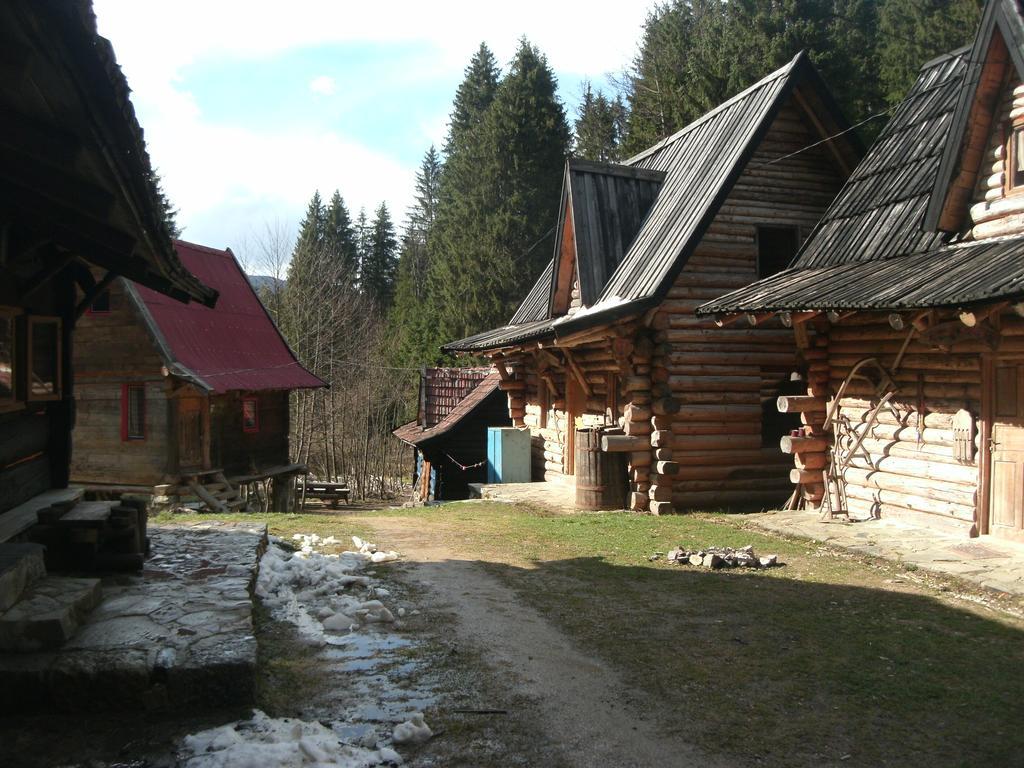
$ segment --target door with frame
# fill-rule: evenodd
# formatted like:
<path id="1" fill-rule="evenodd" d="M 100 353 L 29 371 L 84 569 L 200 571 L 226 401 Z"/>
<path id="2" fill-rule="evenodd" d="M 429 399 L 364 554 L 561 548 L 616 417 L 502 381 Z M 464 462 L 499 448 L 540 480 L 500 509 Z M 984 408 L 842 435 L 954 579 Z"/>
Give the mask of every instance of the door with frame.
<path id="1" fill-rule="evenodd" d="M 987 533 L 1000 537 L 1024 541 L 1024 360 L 996 360 L 992 362 L 989 438 L 989 492 L 987 522 Z"/>
<path id="2" fill-rule="evenodd" d="M 585 411 L 586 400 L 584 391 L 574 376 L 569 373 L 566 377 L 566 422 L 565 453 L 563 459 L 566 475 L 575 476 L 575 455 L 577 422 L 581 419 Z"/>

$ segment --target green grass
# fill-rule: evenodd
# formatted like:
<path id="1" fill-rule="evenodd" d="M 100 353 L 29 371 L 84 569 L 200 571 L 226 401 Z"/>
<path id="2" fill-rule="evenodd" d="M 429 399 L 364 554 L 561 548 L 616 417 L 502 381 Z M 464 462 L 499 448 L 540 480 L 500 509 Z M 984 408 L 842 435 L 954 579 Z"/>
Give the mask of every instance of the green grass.
<path id="1" fill-rule="evenodd" d="M 841 761 L 844 766 L 929 766 L 1020 765 L 1024 747 L 1024 622 L 950 596 L 957 584 L 923 577 L 898 564 L 857 556 L 744 528 L 734 517 L 710 514 L 664 517 L 603 513 L 560 516 L 514 505 L 482 502 L 342 515 L 267 515 L 272 532 L 286 537 L 295 532 L 365 536 L 388 548 L 384 523 L 402 522 L 450 549 L 454 558 L 480 562 L 589 652 L 615 666 L 643 699 L 641 705 L 665 729 L 717 753 L 732 755 L 738 764 L 810 766 Z M 647 558 L 675 547 L 742 546 L 750 543 L 761 554 L 778 554 L 785 567 L 762 571 L 708 571 Z"/>
<path id="2" fill-rule="evenodd" d="M 844 765 L 942 765 L 1013 764 L 1024 756 L 1024 733 L 1017 725 L 1024 715 L 1024 625 L 1019 621 L 952 598 L 911 575 L 906 567 L 751 531 L 727 516 L 703 514 L 662 518 L 614 513 L 557 516 L 504 504 L 479 503 L 381 513 L 433 529 L 466 559 L 481 561 L 588 650 L 614 665 L 639 689 L 663 726 L 715 752 L 728 752 L 745 762 L 779 765 L 812 765 L 845 757 Z M 786 566 L 764 571 L 708 571 L 647 559 L 674 546 L 742 546 L 750 543 L 761 554 L 777 553 Z"/>

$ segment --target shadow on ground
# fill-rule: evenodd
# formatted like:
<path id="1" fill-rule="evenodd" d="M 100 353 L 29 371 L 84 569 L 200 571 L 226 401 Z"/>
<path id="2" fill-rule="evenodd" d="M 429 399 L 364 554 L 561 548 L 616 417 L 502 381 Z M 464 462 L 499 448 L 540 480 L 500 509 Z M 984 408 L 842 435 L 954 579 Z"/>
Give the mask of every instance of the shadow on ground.
<path id="1" fill-rule="evenodd" d="M 582 650 L 610 663 L 635 690 L 635 706 L 654 715 L 662 731 L 742 765 L 946 766 L 1021 765 L 1024 760 L 1024 632 L 1020 621 L 968 606 L 961 608 L 931 596 L 904 592 L 831 584 L 786 577 L 785 569 L 713 571 L 660 564 L 645 566 L 615 565 L 598 556 L 538 562 L 528 569 L 493 562 L 471 561 L 497 577 L 573 639 Z M 422 569 L 465 568 L 470 561 L 446 561 L 418 566 Z"/>

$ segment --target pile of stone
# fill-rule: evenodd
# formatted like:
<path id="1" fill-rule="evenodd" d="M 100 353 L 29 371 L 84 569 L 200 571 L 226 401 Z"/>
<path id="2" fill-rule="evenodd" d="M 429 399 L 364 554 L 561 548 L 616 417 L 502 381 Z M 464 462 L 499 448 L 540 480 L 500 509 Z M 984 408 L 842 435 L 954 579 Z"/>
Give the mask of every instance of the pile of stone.
<path id="1" fill-rule="evenodd" d="M 672 550 L 667 554 L 666 559 L 677 564 L 698 566 L 712 569 L 741 567 L 754 568 L 766 568 L 780 565 L 777 555 L 758 555 L 751 544 L 744 547 L 736 549 L 729 547 L 711 547 L 703 549 L 691 550 L 678 547 Z"/>

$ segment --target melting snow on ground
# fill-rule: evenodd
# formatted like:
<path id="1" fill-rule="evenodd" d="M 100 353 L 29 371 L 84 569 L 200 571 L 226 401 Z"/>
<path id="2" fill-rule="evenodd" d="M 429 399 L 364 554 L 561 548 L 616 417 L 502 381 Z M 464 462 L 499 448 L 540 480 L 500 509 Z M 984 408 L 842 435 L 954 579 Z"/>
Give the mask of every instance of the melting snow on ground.
<path id="1" fill-rule="evenodd" d="M 369 623 L 396 623 L 396 617 L 378 598 L 388 596 L 387 590 L 374 586 L 373 580 L 361 572 L 369 565 L 398 559 L 398 553 L 378 551 L 374 545 L 356 537 L 351 538 L 356 549 L 335 554 L 325 554 L 317 551 L 317 547 L 332 546 L 341 543 L 333 537 L 322 539 L 316 535 L 297 534 L 293 538 L 300 549 L 292 553 L 277 544 L 269 547 L 261 562 L 255 592 L 276 619 L 293 623 L 308 640 L 330 644 L 344 644 L 346 635 Z"/>
<path id="2" fill-rule="evenodd" d="M 367 565 L 397 560 L 398 553 L 379 551 L 373 544 L 353 536 L 354 549 L 331 555 L 317 550 L 341 544 L 336 538 L 297 534 L 292 538 L 299 549 L 289 550 L 275 537 L 262 559 L 255 591 L 275 619 L 292 623 L 307 640 L 324 645 L 340 646 L 355 640 L 373 625 L 388 625 L 401 629 L 402 607 L 393 613 L 381 600 L 391 594 L 363 572 Z M 187 736 L 182 742 L 179 757 L 185 768 L 224 768 L 310 766 L 341 766 L 349 768 L 402 764 L 402 757 L 371 729 L 353 742 L 320 722 L 308 722 L 291 718 L 272 718 L 255 709 L 252 718 Z M 391 743 L 413 745 L 425 742 L 433 734 L 419 712 L 393 728 Z"/>
<path id="3" fill-rule="evenodd" d="M 402 764 L 402 757 L 391 748 L 369 749 L 360 746 L 343 744 L 335 732 L 318 722 L 308 722 L 287 718 L 272 718 L 256 709 L 251 720 L 225 725 L 185 737 L 179 757 L 184 768 L 288 768 L 292 766 L 340 766 L 346 768 L 368 768 L 372 766 Z"/>

